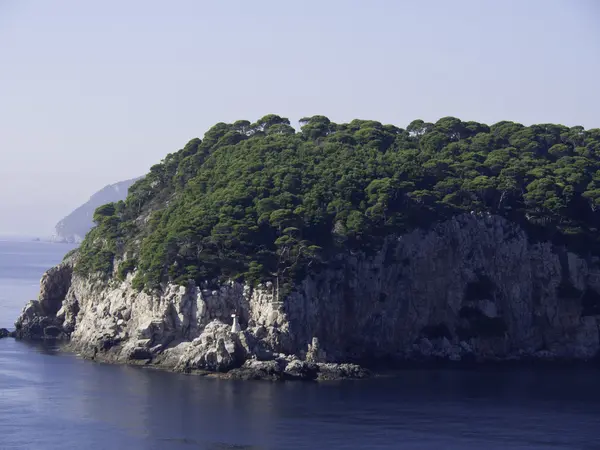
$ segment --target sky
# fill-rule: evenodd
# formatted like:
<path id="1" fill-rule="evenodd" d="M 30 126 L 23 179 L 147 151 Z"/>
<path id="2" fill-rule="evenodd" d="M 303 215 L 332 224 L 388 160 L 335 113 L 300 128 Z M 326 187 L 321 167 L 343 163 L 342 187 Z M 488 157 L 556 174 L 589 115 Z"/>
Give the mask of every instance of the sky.
<path id="1" fill-rule="evenodd" d="M 107 184 L 145 174 L 150 167 L 216 123 L 245 119 L 253 121 L 271 112 L 289 118 L 294 126 L 301 117 L 322 114 L 339 123 L 358 118 L 375 120 L 403 127 L 417 118 L 432 122 L 447 115 L 487 123 L 510 120 L 526 124 L 549 122 L 600 128 L 600 3 L 595 0 L 367 0 L 237 1 L 165 0 L 0 0 L 0 234 L 51 235 L 55 223 Z"/>

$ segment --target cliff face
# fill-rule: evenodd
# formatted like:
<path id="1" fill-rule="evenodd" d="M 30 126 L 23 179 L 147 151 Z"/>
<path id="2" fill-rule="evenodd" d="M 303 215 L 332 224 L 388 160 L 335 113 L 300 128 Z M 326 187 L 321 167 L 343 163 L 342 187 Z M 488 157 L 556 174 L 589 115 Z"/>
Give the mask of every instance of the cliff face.
<path id="1" fill-rule="evenodd" d="M 358 357 L 410 356 L 416 352 L 425 355 L 440 353 L 456 359 L 470 353 L 482 358 L 532 355 L 540 357 L 591 358 L 599 352 L 599 340 L 600 272 L 596 261 L 586 261 L 548 243 L 531 243 L 521 229 L 499 217 L 463 215 L 438 225 L 428 231 L 416 231 L 398 238 L 390 238 L 383 250 L 372 258 L 354 257 L 339 259 L 337 266 L 304 283 L 286 302 L 287 319 L 297 344 L 318 335 L 323 349 L 339 358 Z"/>
<path id="2" fill-rule="evenodd" d="M 83 239 L 89 230 L 94 226 L 93 219 L 94 212 L 98 207 L 111 202 L 117 202 L 126 198 L 129 187 L 140 178 L 123 181 L 109 185 L 92 195 L 88 201 L 76 209 L 56 224 L 55 229 L 54 241 L 80 244 Z"/>
<path id="3" fill-rule="evenodd" d="M 431 228 L 388 239 L 377 255 L 339 255 L 326 269 L 304 280 L 290 296 L 277 303 L 269 284 L 254 289 L 236 282 L 223 285 L 217 290 L 206 290 L 191 284 L 185 287 L 169 285 L 161 294 L 138 293 L 131 286 L 131 274 L 126 281 L 106 284 L 73 274 L 72 259 L 46 273 L 39 301 L 29 303 L 17 321 L 17 336 L 70 338 L 71 348 L 93 358 L 121 362 L 141 361 L 179 370 L 242 371 L 257 368 L 271 374 L 283 371 L 300 376 L 307 371 L 334 369 L 324 361 L 365 361 L 380 358 L 408 359 L 445 358 L 458 361 L 465 358 L 486 359 L 593 359 L 600 351 L 600 266 L 548 243 L 532 243 L 519 227 L 497 216 L 462 215 Z M 236 311 L 243 331 L 231 333 L 231 312 Z M 351 365 L 337 370 L 355 371 Z"/>

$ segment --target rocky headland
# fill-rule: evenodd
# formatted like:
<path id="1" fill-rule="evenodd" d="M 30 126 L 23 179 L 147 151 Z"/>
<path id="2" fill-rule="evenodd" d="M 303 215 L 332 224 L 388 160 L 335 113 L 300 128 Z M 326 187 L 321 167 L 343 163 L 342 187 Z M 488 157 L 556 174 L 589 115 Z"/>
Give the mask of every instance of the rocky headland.
<path id="1" fill-rule="evenodd" d="M 500 217 L 464 214 L 425 230 L 388 238 L 383 248 L 374 256 L 342 254 L 326 270 L 303 280 L 289 296 L 277 303 L 272 284 L 255 287 L 232 281 L 212 290 L 191 283 L 185 286 L 168 285 L 161 294 L 152 295 L 131 288 L 132 273 L 123 281 L 106 282 L 82 277 L 73 271 L 76 254 L 43 275 L 39 300 L 29 302 L 16 322 L 16 337 L 26 339 L 56 339 L 68 342 L 67 348 L 97 361 L 151 365 L 181 372 L 200 373 L 213 372 L 246 379 L 329 379 L 367 376 L 368 372 L 354 363 L 368 364 L 379 361 L 496 361 L 537 360 L 544 361 L 593 360 L 599 353 L 600 262 L 596 259 L 589 261 L 546 242 L 531 242 L 521 228 Z M 241 330 L 232 332 L 232 312 L 238 315 Z"/>
<path id="2" fill-rule="evenodd" d="M 44 275 L 38 300 L 28 303 L 16 323 L 15 336 L 21 339 L 46 339 L 64 342 L 67 348 L 93 360 L 144 365 L 191 373 L 209 373 L 248 379 L 318 379 L 359 378 L 369 375 L 363 367 L 435 362 L 588 361 L 597 360 L 600 348 L 600 130 L 549 124 L 527 126 L 505 120 L 491 126 L 446 116 L 431 124 L 417 119 L 404 129 L 367 119 L 338 124 L 321 115 L 303 118 L 297 131 L 286 118 L 270 114 L 254 122 L 219 123 L 159 163 L 129 188 L 126 199 L 98 207 L 91 217 L 94 223 L 78 250 Z"/>

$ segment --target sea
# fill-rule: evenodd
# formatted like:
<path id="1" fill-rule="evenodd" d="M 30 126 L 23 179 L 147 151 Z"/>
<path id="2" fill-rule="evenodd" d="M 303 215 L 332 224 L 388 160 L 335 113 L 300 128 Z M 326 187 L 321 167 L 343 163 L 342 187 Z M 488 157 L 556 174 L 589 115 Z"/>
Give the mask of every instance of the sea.
<path id="1" fill-rule="evenodd" d="M 145 368 L 102 364 L 80 359 L 53 346 L 18 341 L 0 338 L 0 449 L 125 449 L 129 450 L 170 449 L 510 449 L 600 449 L 600 371 L 592 368 L 412 369 L 381 375 L 368 380 L 319 383 L 313 382 L 278 382 L 221 380 L 171 373 Z M 13 239 L 0 241 L 0 327 L 10 328 L 26 301 L 36 297 L 42 272 L 59 262 L 71 246 Z"/>

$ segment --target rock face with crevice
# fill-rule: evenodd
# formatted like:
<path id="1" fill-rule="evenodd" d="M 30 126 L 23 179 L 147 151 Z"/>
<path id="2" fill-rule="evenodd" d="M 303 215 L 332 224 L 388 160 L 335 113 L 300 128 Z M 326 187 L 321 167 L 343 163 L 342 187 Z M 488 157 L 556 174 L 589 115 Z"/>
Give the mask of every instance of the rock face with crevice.
<path id="1" fill-rule="evenodd" d="M 366 375 L 357 366 L 340 364 L 349 361 L 448 359 L 452 360 L 575 359 L 588 360 L 596 357 L 600 349 L 600 265 L 598 259 L 585 259 L 550 243 L 530 241 L 522 229 L 500 217 L 465 214 L 429 228 L 387 238 L 382 249 L 372 256 L 343 254 L 328 262 L 327 268 L 303 280 L 287 298 L 276 303 L 270 283 L 255 288 L 231 281 L 214 290 L 192 284 L 185 286 L 167 285 L 161 293 L 140 293 L 131 287 L 131 274 L 123 283 L 114 279 L 107 283 L 78 276 L 72 269 L 77 260 L 71 259 L 51 270 L 43 278 L 40 299 L 28 304 L 16 323 L 19 338 L 68 338 L 72 349 L 97 360 L 150 364 L 185 372 L 226 372 L 238 378 L 314 378 L 359 377 Z M 236 311 L 243 331 L 231 333 L 231 312 Z"/>

